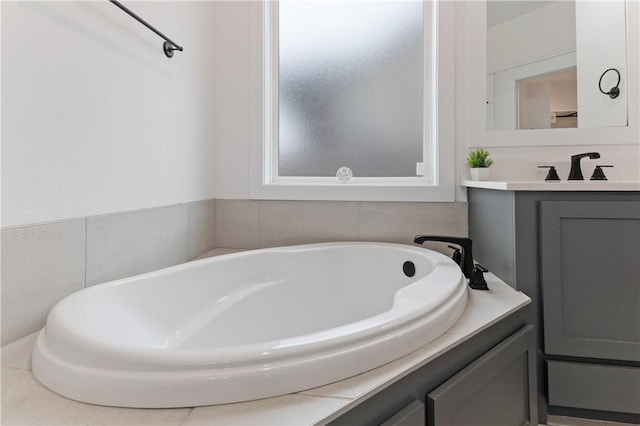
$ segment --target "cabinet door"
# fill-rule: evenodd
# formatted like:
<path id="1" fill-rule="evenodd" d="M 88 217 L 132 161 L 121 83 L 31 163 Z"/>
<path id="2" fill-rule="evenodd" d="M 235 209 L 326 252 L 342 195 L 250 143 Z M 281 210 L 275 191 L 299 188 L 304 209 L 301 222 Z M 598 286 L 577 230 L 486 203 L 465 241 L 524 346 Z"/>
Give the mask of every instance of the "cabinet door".
<path id="1" fill-rule="evenodd" d="M 431 426 L 467 425 L 488 426 L 537 425 L 537 400 L 535 360 L 534 327 L 530 325 L 523 328 L 499 344 L 427 395 L 427 424 Z"/>
<path id="2" fill-rule="evenodd" d="M 381 426 L 425 426 L 425 413 L 424 404 L 421 402 L 416 400 L 411 403 L 380 425 Z"/>
<path id="3" fill-rule="evenodd" d="M 596 202 L 578 201 L 574 202 L 544 201 L 540 205 L 541 255 L 541 273 L 543 301 L 545 353 L 549 354 L 619 360 L 640 361 L 640 202 Z"/>

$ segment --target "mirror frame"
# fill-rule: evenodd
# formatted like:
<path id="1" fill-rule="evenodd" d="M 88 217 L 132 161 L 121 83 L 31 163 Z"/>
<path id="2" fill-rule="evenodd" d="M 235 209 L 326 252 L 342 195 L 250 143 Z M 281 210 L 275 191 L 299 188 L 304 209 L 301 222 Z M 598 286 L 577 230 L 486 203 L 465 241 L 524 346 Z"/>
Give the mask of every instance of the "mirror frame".
<path id="1" fill-rule="evenodd" d="M 627 30 L 628 102 L 628 127 L 593 127 L 550 129 L 486 130 L 486 101 L 487 97 L 486 72 L 487 29 L 486 24 L 487 12 L 486 1 L 467 1 L 459 3 L 458 12 L 461 53 L 458 58 L 462 71 L 460 92 L 463 108 L 460 118 L 464 123 L 464 135 L 469 147 L 521 147 L 544 146 L 599 145 L 640 145 L 640 69 L 640 2 L 626 0 Z"/>

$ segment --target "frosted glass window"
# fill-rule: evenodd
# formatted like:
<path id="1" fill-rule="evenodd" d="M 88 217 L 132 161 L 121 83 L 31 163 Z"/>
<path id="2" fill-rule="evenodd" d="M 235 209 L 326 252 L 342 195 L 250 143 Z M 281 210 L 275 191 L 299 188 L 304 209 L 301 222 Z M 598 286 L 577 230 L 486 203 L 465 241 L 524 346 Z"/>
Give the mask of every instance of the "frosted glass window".
<path id="1" fill-rule="evenodd" d="M 416 177 L 416 163 L 423 161 L 423 5 L 421 1 L 375 1 L 365 2 L 280 0 L 278 30 L 279 34 L 278 127 L 279 136 L 278 155 L 278 176 L 334 176 L 341 166 L 351 167 L 354 177 Z"/>

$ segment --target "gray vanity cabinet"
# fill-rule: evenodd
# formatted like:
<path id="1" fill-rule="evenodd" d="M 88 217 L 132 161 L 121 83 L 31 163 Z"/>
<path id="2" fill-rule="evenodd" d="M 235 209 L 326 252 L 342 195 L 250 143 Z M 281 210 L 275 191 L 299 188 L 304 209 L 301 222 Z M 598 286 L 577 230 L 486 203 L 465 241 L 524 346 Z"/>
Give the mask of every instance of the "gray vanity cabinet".
<path id="1" fill-rule="evenodd" d="M 458 345 L 406 375 L 358 404 L 328 424 L 332 426 L 352 425 L 371 426 L 437 426 L 460 425 L 486 426 L 537 424 L 535 357 L 535 328 L 524 320 L 530 317 L 528 305 L 519 309 Z"/>
<path id="2" fill-rule="evenodd" d="M 546 424 L 546 413 L 640 423 L 640 192 L 514 191 L 468 188 L 469 214 L 469 234 L 473 241 L 475 259 L 516 289 L 522 291 L 532 299 L 531 323 L 537 326 L 537 350 L 539 397 L 539 420 Z"/>
<path id="3" fill-rule="evenodd" d="M 627 413 L 640 414 L 640 367 L 628 363 L 640 363 L 640 203 L 619 201 L 607 203 L 584 201 L 541 201 L 540 207 L 541 283 L 543 296 L 545 353 L 549 356 L 548 369 L 549 405 Z M 602 361 L 598 364 L 591 362 L 594 358 Z"/>
<path id="4" fill-rule="evenodd" d="M 541 274 L 544 314 L 544 332 L 545 354 L 640 362 L 640 203 L 635 202 L 541 201 L 540 206 Z"/>
<path id="5" fill-rule="evenodd" d="M 537 425 L 537 393 L 534 380 L 530 380 L 535 370 L 534 326 L 527 326 L 498 345 L 427 395 L 428 410 L 428 426 L 450 426 L 457 425 L 492 426 Z"/>
<path id="6" fill-rule="evenodd" d="M 381 426 L 425 426 L 425 405 L 420 401 L 415 400 L 411 403 L 380 425 Z"/>

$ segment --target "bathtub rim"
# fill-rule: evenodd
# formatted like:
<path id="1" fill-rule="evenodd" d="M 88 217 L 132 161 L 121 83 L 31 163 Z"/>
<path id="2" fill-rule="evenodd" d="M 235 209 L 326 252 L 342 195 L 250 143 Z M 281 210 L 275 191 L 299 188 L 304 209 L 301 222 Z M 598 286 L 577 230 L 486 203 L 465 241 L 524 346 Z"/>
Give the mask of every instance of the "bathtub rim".
<path id="1" fill-rule="evenodd" d="M 44 346 L 38 348 L 43 332 L 38 335 L 32 361 L 32 373 L 45 386 L 66 397 L 82 402 L 110 406 L 138 408 L 175 408 L 225 404 L 267 398 L 302 391 L 349 378 L 397 360 L 431 343 L 452 327 L 467 308 L 469 295 L 466 286 L 445 304 L 454 306 L 454 310 L 447 313 L 449 306 L 442 306 L 430 315 L 414 323 L 411 327 L 385 339 L 398 341 L 408 337 L 410 342 L 404 342 L 401 350 L 399 345 L 392 345 L 394 352 L 385 354 L 381 362 L 376 345 L 377 341 L 370 341 L 364 348 L 355 346 L 347 348 L 340 353 L 317 354 L 312 358 L 306 357 L 272 366 L 267 370 L 258 364 L 248 368 L 214 369 L 200 366 L 185 370 L 161 370 L 140 371 L 101 369 L 70 364 L 48 353 Z M 347 372 L 340 370 L 327 371 L 324 364 L 336 362 L 339 367 L 356 362 L 358 367 Z M 98 392 L 85 387 L 77 388 L 79 382 L 93 383 L 98 380 L 103 382 Z M 424 327 L 438 314 L 450 317 L 446 320 L 434 327 Z M 322 371 L 321 377 L 310 377 L 306 372 L 309 367 Z M 263 382 L 274 382 L 280 385 L 279 391 L 275 392 L 269 386 L 266 390 Z M 292 376 L 297 380 L 289 384 L 292 366 L 301 372 Z M 52 370 L 40 368 L 43 361 L 56 367 Z M 262 375 L 260 382 L 261 386 L 256 386 L 254 376 Z M 67 379 L 69 373 L 80 379 L 71 382 Z M 165 389 L 167 380 L 171 382 L 170 390 Z M 153 396 L 148 395 L 149 389 L 153 389 Z M 299 383 L 303 375 L 303 384 Z M 162 394 L 159 398 L 156 391 Z"/>
<path id="2" fill-rule="evenodd" d="M 75 400 L 105 405 L 147 408 L 195 406 L 230 403 L 263 398 L 305 390 L 359 374 L 395 360 L 435 340 L 455 324 L 466 309 L 468 294 L 466 281 L 456 264 L 440 253 L 420 247 L 389 243 L 373 243 L 377 245 L 396 246 L 423 254 L 429 253 L 442 261 L 434 264 L 448 269 L 452 267 L 459 279 L 452 293 L 455 297 L 448 298 L 408 327 L 406 321 L 387 331 L 387 335 L 376 332 L 362 339 L 349 341 L 342 345 L 338 355 L 327 346 L 323 351 L 312 350 L 314 356 L 296 350 L 300 346 L 294 346 L 291 353 L 279 352 L 286 356 L 281 360 L 273 358 L 267 367 L 262 363 L 255 363 L 254 352 L 246 365 L 223 362 L 217 365 L 202 361 L 202 349 L 183 349 L 181 353 L 182 361 L 172 353 L 163 354 L 154 349 L 140 348 L 141 363 L 120 365 L 105 363 L 81 365 L 68 362 L 46 344 L 47 326 L 41 331 L 34 349 L 33 362 L 34 375 L 44 385 L 61 394 Z M 299 375 L 304 375 L 305 368 L 313 368 L 315 362 L 335 363 L 340 354 L 357 366 L 346 373 L 339 368 L 330 374 L 323 374 L 321 380 L 306 380 L 302 386 L 298 382 L 283 387 L 276 393 L 259 388 L 246 390 L 255 387 L 252 377 L 258 374 L 275 381 L 299 380 L 299 378 L 287 379 L 290 369 L 301 368 Z M 67 383 L 66 372 L 82 378 L 81 382 L 91 383 L 97 380 L 107 380 L 110 396 L 106 396 L 100 391 L 91 393 L 84 389 L 78 390 L 75 383 Z M 150 388 L 161 387 L 168 380 L 172 382 L 171 394 L 158 401 L 154 398 L 149 399 L 145 393 Z M 224 386 L 242 390 L 223 396 L 211 396 L 212 382 L 232 383 Z M 375 345 L 383 340 L 400 343 L 391 346 L 381 361 Z M 443 314 L 447 319 L 433 327 L 423 327 L 435 316 Z M 304 246 L 320 246 L 351 245 L 355 243 L 345 242 L 341 243 L 324 243 Z M 184 264 L 134 277 L 139 278 L 170 269 L 181 269 Z M 149 360 L 150 351 L 155 352 L 155 362 L 159 354 L 161 362 L 155 364 Z M 225 256 L 241 256 L 271 248 L 246 252 L 234 253 Z M 184 355 L 188 352 L 197 352 L 195 359 L 185 360 Z M 176 393 L 185 393 L 193 395 L 186 400 L 181 400 L 182 396 L 171 396 Z M 115 285 L 125 283 L 132 278 L 128 278 L 104 284 Z M 124 378 L 127 385 L 123 390 L 120 383 L 113 382 Z M 128 360 L 133 353 L 127 345 L 125 354 Z M 409 333 L 417 339 L 407 342 L 406 337 Z M 454 312 L 448 312 L 448 306 L 455 306 Z M 289 246 L 276 249 L 289 249 L 300 246 Z M 372 243 L 358 242 L 357 245 L 371 245 Z M 146 365 L 147 369 L 141 369 L 139 365 Z M 422 282 L 429 274 L 417 282 Z M 55 368 L 47 370 L 47 365 Z M 212 260 L 203 259 L 196 262 Z"/>
<path id="3" fill-rule="evenodd" d="M 452 275 L 456 282 L 450 293 L 441 294 L 425 308 L 419 309 L 399 305 L 407 299 L 397 297 L 402 288 L 396 293 L 392 309 L 364 319 L 312 333 L 275 340 L 220 348 L 206 349 L 196 348 L 192 349 L 182 348 L 165 349 L 129 345 L 96 336 L 93 329 L 85 323 L 72 322 L 72 328 L 66 327 L 69 318 L 57 318 L 66 314 L 59 312 L 63 309 L 75 312 L 84 308 L 86 298 L 113 287 L 183 269 L 194 262 L 177 265 L 139 275 L 101 284 L 76 292 L 54 307 L 48 315 L 47 324 L 52 323 L 58 331 L 66 334 L 66 345 L 81 346 L 91 345 L 98 358 L 103 358 L 107 355 L 114 360 L 125 362 L 138 367 L 182 366 L 189 368 L 198 365 L 214 366 L 220 364 L 236 367 L 255 363 L 256 355 L 261 354 L 263 362 L 278 362 L 281 358 L 314 353 L 320 349 L 340 347 L 346 343 L 373 339 L 387 330 L 391 332 L 400 329 L 435 310 L 460 288 L 466 289 L 466 281 L 457 265 L 441 253 L 421 247 L 393 243 L 341 242 L 309 244 L 253 250 L 194 261 L 203 264 L 215 261 L 272 251 L 283 252 L 295 251 L 326 247 L 371 246 L 400 248 L 433 258 L 434 271 L 403 288 L 431 285 L 433 281 L 441 279 L 440 275 Z M 46 324 L 41 333 L 47 334 L 48 329 Z M 302 342 L 295 341 L 302 337 L 308 337 Z"/>

